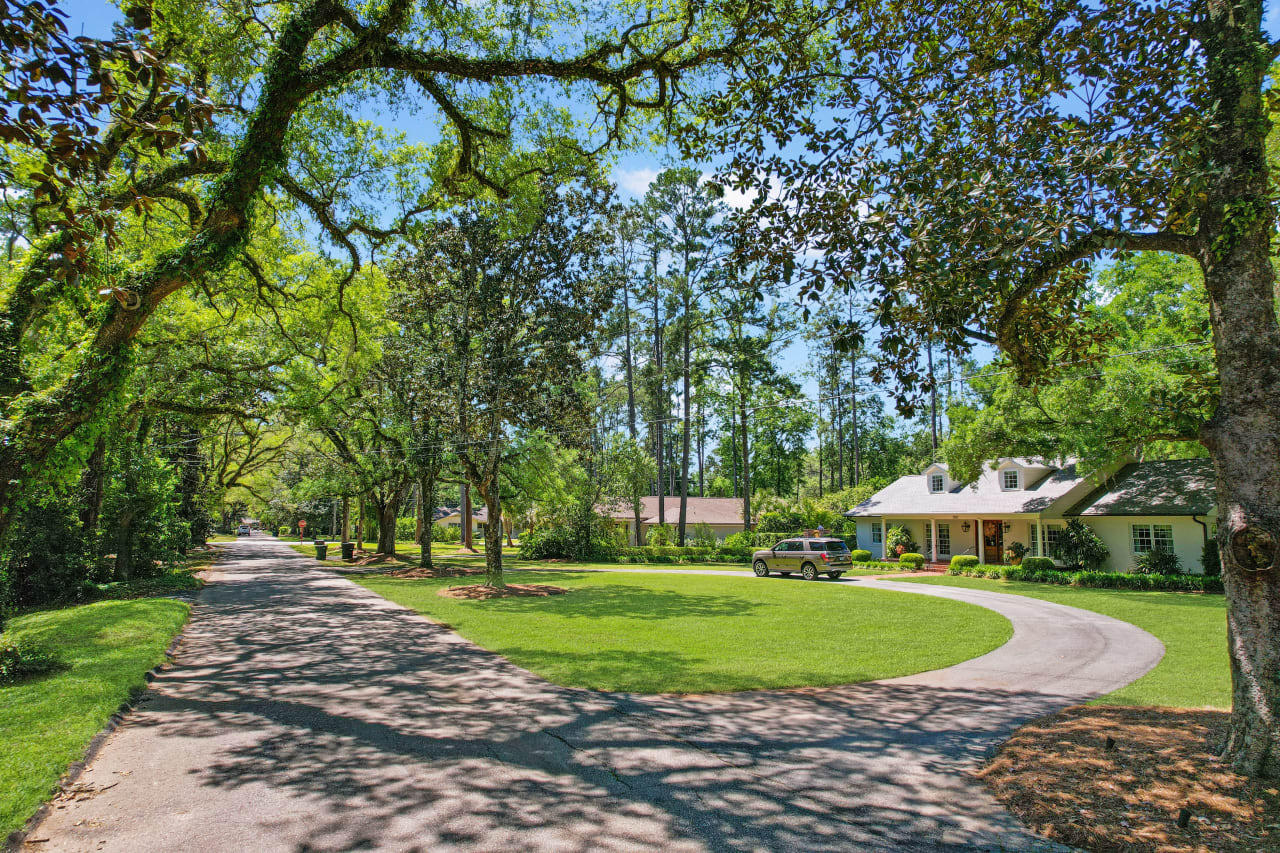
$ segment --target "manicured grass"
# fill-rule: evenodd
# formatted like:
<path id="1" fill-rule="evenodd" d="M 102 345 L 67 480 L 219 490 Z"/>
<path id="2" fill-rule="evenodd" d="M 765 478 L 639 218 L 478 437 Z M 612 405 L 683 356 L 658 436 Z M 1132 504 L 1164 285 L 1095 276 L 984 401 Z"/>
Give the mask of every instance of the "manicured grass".
<path id="1" fill-rule="evenodd" d="M 101 602 L 58 610 L 35 612 L 13 619 L 5 626 L 4 639 L 25 640 L 51 650 L 68 666 L 59 672 L 0 688 L 0 839 L 21 826 L 43 801 L 54 793 L 57 781 L 71 763 L 81 758 L 90 740 L 100 731 L 112 713 L 135 692 L 145 688 L 145 672 L 163 661 L 165 650 L 187 618 L 188 604 L 168 598 Z"/>
<path id="2" fill-rule="evenodd" d="M 549 570 L 566 569 L 587 571 L 604 570 L 674 572 L 686 571 L 751 572 L 750 564 L 712 563 L 663 563 L 641 564 L 594 562 L 575 562 L 553 563 L 534 560 L 509 559 L 504 556 L 504 565 L 514 570 Z M 891 573 L 884 570 L 855 568 L 842 570 L 845 576 L 877 576 Z M 780 581 L 776 573 L 770 577 Z M 800 577 L 797 572 L 793 577 Z"/>
<path id="3" fill-rule="evenodd" d="M 469 601 L 440 597 L 437 591 L 460 580 L 409 580 L 367 575 L 356 581 L 384 596 L 447 625 L 469 639 L 558 684 L 602 690 L 642 692 L 700 692 L 831 685 L 893 677 L 943 667 L 980 655 L 1006 642 L 1013 630 L 1006 619 L 988 610 L 958 602 L 815 582 L 690 575 L 546 572 L 512 572 L 507 579 L 513 583 L 547 583 L 571 589 L 568 595 Z"/>
<path id="4" fill-rule="evenodd" d="M 935 578 L 902 578 L 897 581 L 974 588 L 1017 594 L 1097 612 L 1136 625 L 1157 637 L 1165 645 L 1166 655 L 1154 670 L 1131 684 L 1096 700 L 1095 704 L 1229 709 L 1231 705 L 1230 677 L 1226 636 L 1225 597 L 1209 594 L 1091 589 L 1032 583 L 948 576 Z"/>

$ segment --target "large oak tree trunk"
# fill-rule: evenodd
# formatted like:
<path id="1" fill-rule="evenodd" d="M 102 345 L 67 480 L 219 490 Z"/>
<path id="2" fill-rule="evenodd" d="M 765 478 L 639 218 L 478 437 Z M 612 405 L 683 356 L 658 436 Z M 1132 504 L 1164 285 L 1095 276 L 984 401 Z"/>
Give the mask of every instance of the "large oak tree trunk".
<path id="1" fill-rule="evenodd" d="M 486 484 L 479 484 L 478 488 L 485 503 L 488 517 L 485 527 L 485 540 L 486 586 L 504 587 L 502 556 L 502 518 L 499 491 L 497 482 Z"/>
<path id="2" fill-rule="evenodd" d="M 427 568 L 432 568 L 432 538 L 434 530 L 435 498 L 435 483 L 433 477 L 422 477 L 419 484 L 419 492 L 421 504 L 425 508 L 420 517 L 423 521 L 423 527 L 420 539 L 420 567 Z"/>
<path id="3" fill-rule="evenodd" d="M 90 542 L 96 536 L 105 489 L 106 459 L 106 435 L 99 435 L 81 476 L 80 498 L 81 502 L 80 520 L 82 533 L 86 542 Z"/>
<path id="4" fill-rule="evenodd" d="M 1233 688 L 1233 717 L 1224 755 L 1236 769 L 1253 775 L 1280 776 L 1280 367 L 1280 331 L 1275 310 L 1275 280 L 1270 258 L 1270 239 L 1274 224 L 1270 203 L 1265 147 L 1268 124 L 1261 94 L 1270 59 L 1270 47 L 1261 30 L 1262 2 L 1210 5 L 1203 30 L 1209 92 L 1218 112 L 1210 124 L 1207 171 L 1214 175 L 1200 228 L 1200 261 L 1207 289 L 1221 392 L 1218 410 L 1201 433 L 1215 466 L 1219 522 L 1218 539 L 1228 602 L 1228 636 Z"/>
<path id="5" fill-rule="evenodd" d="M 378 519 L 379 529 L 378 527 L 377 553 L 396 555 L 396 529 L 400 506 L 400 502 L 398 493 L 388 498 L 379 508 Z"/>

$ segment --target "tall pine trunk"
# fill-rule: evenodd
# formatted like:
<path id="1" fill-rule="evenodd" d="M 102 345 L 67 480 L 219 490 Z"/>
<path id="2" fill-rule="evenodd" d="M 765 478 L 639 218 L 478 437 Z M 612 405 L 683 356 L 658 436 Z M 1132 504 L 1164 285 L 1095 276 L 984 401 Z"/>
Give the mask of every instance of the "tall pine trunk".
<path id="1" fill-rule="evenodd" d="M 680 498 L 677 539 L 677 545 L 682 547 L 686 544 L 688 495 L 691 443 L 691 325 L 689 297 L 689 288 L 686 282 L 684 297 L 683 348 L 682 377 L 682 448 Z"/>
<path id="2" fill-rule="evenodd" d="M 740 386 L 738 390 L 739 399 L 740 425 L 742 457 L 742 477 L 743 517 L 744 531 L 751 532 L 751 481 L 747 399 L 747 393 L 745 377 L 740 377 Z"/>
<path id="3" fill-rule="evenodd" d="M 850 485 L 855 486 L 860 484 L 861 455 L 858 418 L 857 356 L 855 352 L 851 357 L 850 370 L 850 417 L 853 445 L 853 466 L 850 478 Z"/>

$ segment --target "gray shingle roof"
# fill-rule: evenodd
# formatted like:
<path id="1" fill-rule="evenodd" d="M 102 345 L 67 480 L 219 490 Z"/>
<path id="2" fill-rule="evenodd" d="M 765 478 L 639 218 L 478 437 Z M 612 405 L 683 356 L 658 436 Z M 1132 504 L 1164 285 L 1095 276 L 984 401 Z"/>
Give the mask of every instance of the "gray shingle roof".
<path id="1" fill-rule="evenodd" d="M 1098 516 L 1113 515 L 1140 516 L 1174 515 L 1207 515 L 1216 507 L 1216 498 L 1213 467 L 1209 459 L 1200 459 L 1152 461 L 1127 465 L 1103 485 L 1066 511 L 1063 515 Z"/>
<path id="2" fill-rule="evenodd" d="M 742 525 L 743 502 L 741 498 L 708 497 L 690 497 L 688 498 L 686 523 L 690 525 L 700 523 L 724 525 Z M 597 506 L 597 511 L 611 518 L 630 521 L 634 516 L 629 502 L 621 501 L 608 506 Z M 658 496 L 646 496 L 641 498 L 641 523 L 658 524 Z M 677 495 L 665 497 L 663 506 L 666 524 L 678 524 L 680 499 Z"/>
<path id="3" fill-rule="evenodd" d="M 1045 512 L 1056 501 L 1082 482 L 1073 463 L 1061 468 L 1056 468 L 1049 474 L 1019 490 L 1002 490 L 998 472 L 985 468 L 976 484 L 960 485 L 947 492 L 931 493 L 924 475 L 903 476 L 845 514 L 850 517 L 929 514 L 1012 514 Z M 1044 463 L 1032 463 L 1040 467 Z"/>

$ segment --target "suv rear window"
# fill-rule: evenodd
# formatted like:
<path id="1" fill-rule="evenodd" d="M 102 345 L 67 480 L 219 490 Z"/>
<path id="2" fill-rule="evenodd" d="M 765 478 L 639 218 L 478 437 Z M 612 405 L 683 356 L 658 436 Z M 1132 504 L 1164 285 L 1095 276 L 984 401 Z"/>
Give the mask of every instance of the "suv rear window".
<path id="1" fill-rule="evenodd" d="M 848 551 L 849 549 L 846 543 L 839 541 L 832 541 L 830 542 L 818 543 L 819 550 L 824 550 L 830 552 Z"/>

